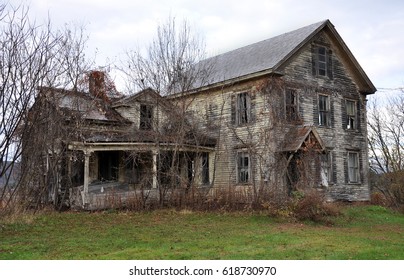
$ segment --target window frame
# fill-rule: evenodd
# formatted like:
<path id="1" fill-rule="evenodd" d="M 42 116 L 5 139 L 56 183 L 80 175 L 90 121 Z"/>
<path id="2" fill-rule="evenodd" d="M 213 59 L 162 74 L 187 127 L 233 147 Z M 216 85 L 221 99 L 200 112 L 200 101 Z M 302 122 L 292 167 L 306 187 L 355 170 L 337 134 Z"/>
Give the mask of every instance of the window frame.
<path id="1" fill-rule="evenodd" d="M 201 180 L 203 185 L 207 185 L 210 184 L 210 179 L 209 160 L 209 153 L 207 152 L 203 152 L 201 155 L 201 168 L 202 166 L 201 175 Z"/>
<path id="2" fill-rule="evenodd" d="M 348 151 L 347 155 L 348 179 L 348 183 L 351 184 L 359 184 L 361 180 L 360 175 L 360 165 L 359 158 L 360 160 L 359 153 L 360 152 L 354 151 Z M 354 156 L 354 164 L 352 167 L 351 155 Z"/>
<path id="3" fill-rule="evenodd" d="M 316 74 L 319 76 L 327 77 L 327 70 L 328 64 L 327 60 L 328 60 L 327 54 L 328 50 L 326 47 L 322 46 L 317 46 L 317 53 L 316 60 L 317 58 L 316 69 Z M 324 53 L 321 52 L 323 51 Z"/>
<path id="4" fill-rule="evenodd" d="M 236 123 L 238 126 L 247 124 L 251 122 L 251 98 L 249 93 L 247 92 L 242 92 L 237 94 L 236 99 Z"/>
<path id="5" fill-rule="evenodd" d="M 237 160 L 236 164 L 237 170 L 237 183 L 240 184 L 249 184 L 251 181 L 251 158 L 250 154 L 246 151 L 238 151 L 237 154 Z M 247 160 L 247 165 L 246 162 L 246 158 Z"/>
<path id="6" fill-rule="evenodd" d="M 285 103 L 285 119 L 288 121 L 297 121 L 300 119 L 299 112 L 299 96 L 297 90 L 292 88 L 287 88 L 285 91 L 285 99 L 284 97 Z M 294 102 L 289 102 L 289 101 L 293 101 Z"/>
<path id="7" fill-rule="evenodd" d="M 330 96 L 328 95 L 322 94 L 318 94 L 318 100 L 317 104 L 318 108 L 318 125 L 321 127 L 330 127 L 331 125 L 331 115 Z M 321 98 L 326 98 L 325 104 L 326 108 L 325 109 L 321 109 L 321 104 L 323 103 L 319 101 L 321 101 Z M 325 120 L 323 120 L 324 118 L 325 115 Z"/>
<path id="8" fill-rule="evenodd" d="M 139 129 L 142 130 L 152 130 L 153 128 L 153 116 L 154 106 L 150 104 L 140 104 L 139 111 L 140 111 L 139 118 Z M 146 108 L 145 110 L 142 108 Z"/>
<path id="9" fill-rule="evenodd" d="M 356 130 L 357 128 L 357 117 L 358 119 L 357 112 L 357 101 L 353 100 L 346 99 L 345 102 L 346 123 L 346 127 L 344 127 L 348 130 Z M 348 103 L 353 104 L 353 108 L 352 106 L 353 111 L 350 115 L 350 113 L 348 113 Z M 351 122 L 353 122 L 352 124 L 351 126 Z"/>
<path id="10" fill-rule="evenodd" d="M 318 43 L 320 44 L 314 44 L 312 49 L 312 53 L 313 75 L 317 77 L 333 79 L 332 60 L 332 51 L 329 45 Z"/>
<path id="11" fill-rule="evenodd" d="M 326 170 L 327 173 L 326 174 L 328 186 L 334 184 L 333 175 L 333 159 L 332 152 L 330 151 L 326 151 L 325 153 L 321 154 L 321 161 L 320 159 L 321 165 L 321 171 L 319 172 L 322 172 L 322 170 Z"/>

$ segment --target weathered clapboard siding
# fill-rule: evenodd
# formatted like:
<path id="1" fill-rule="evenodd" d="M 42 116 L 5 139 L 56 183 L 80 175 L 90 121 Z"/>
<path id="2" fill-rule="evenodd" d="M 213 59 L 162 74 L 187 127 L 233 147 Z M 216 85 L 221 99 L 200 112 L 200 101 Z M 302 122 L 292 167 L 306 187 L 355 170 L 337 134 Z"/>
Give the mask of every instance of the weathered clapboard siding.
<path id="1" fill-rule="evenodd" d="M 364 101 L 366 97 L 360 93 L 352 78 L 349 74 L 352 70 L 348 68 L 341 55 L 341 51 L 335 48 L 332 41 L 326 33 L 322 32 L 315 37 L 311 43 L 314 44 L 319 43 L 327 45 L 332 51 L 332 64 L 333 78 L 312 76 L 311 51 L 311 46 L 309 45 L 302 49 L 284 69 L 285 79 L 292 83 L 298 82 L 303 88 L 309 87 L 300 98 L 300 107 L 305 125 L 311 124 L 318 125 L 315 120 L 317 115 L 311 113 L 317 111 L 316 107 L 318 103 L 317 98 L 318 94 L 324 94 L 330 96 L 330 103 L 332 123 L 330 127 L 323 127 L 317 126 L 318 133 L 324 141 L 328 149 L 332 150 L 334 155 L 333 162 L 336 174 L 336 179 L 333 185 L 329 186 L 329 192 L 332 199 L 369 200 L 369 194 L 367 162 L 368 161 L 367 150 L 366 125 L 366 105 Z M 361 169 L 360 180 L 359 184 L 347 184 L 346 179 L 347 174 L 346 165 L 348 151 L 356 151 L 360 152 Z M 347 130 L 344 126 L 345 109 L 344 105 L 345 99 L 356 101 L 359 106 L 358 114 L 359 122 L 359 127 L 353 131 Z"/>
<path id="2" fill-rule="evenodd" d="M 301 125 L 315 126 L 327 149 L 331 151 L 332 159 L 333 183 L 326 189 L 330 199 L 359 200 L 369 200 L 369 188 L 367 178 L 366 106 L 364 101 L 366 97 L 361 94 L 350 73 L 355 70 L 350 69 L 342 50 L 337 48 L 334 41 L 326 32 L 322 31 L 318 34 L 285 63 L 281 70 L 284 88 L 294 88 L 298 95 L 299 113 L 302 121 Z M 193 94 L 190 108 L 198 117 L 201 127 L 211 129 L 212 133 L 219 137 L 216 151 L 214 187 L 237 186 L 237 152 L 244 149 L 253 149 L 257 155 L 252 159 L 253 165 L 251 171 L 253 177 L 249 185 L 254 184 L 261 185 L 267 183 L 269 179 L 277 182 L 274 166 L 277 150 L 282 139 L 278 139 L 274 128 L 277 124 L 273 117 L 272 107 L 274 102 L 281 102 L 278 106 L 282 107 L 284 100 L 277 99 L 274 92 L 267 93 L 256 88 L 268 79 L 268 75 L 226 87 Z M 253 121 L 247 124 L 239 125 L 232 124 L 232 101 L 240 92 L 248 92 L 252 97 L 252 109 Z M 330 49 L 332 70 L 332 76 L 319 76 L 313 75 L 312 62 L 312 46 L 318 44 L 325 45 Z M 358 102 L 359 126 L 355 131 L 349 131 L 344 127 L 345 109 L 344 103 L 346 98 Z M 360 167 L 360 181 L 356 184 L 347 184 L 347 157 L 349 151 L 359 151 Z M 318 94 L 329 95 L 331 115 L 331 122 L 329 127 L 322 127 L 318 125 Z"/>
<path id="3" fill-rule="evenodd" d="M 66 159 L 79 155 L 83 164 L 84 184 L 76 181 L 75 185 L 83 184 L 82 206 L 86 208 L 86 203 L 98 204 L 105 198 L 104 194 L 89 193 L 90 182 L 100 179 L 100 169 L 120 185 L 127 187 L 117 199 L 122 200 L 136 193 L 140 185 L 147 181 L 142 187 L 157 193 L 159 188 L 169 184 L 179 189 L 197 185 L 201 189 L 241 191 L 249 194 L 259 187 L 278 187 L 291 192 L 298 184 L 297 179 L 302 173 L 308 181 L 301 184 L 320 188 L 328 194 L 329 199 L 369 200 L 366 112 L 366 94 L 373 94 L 376 90 L 330 22 L 326 20 L 212 58 L 202 65 L 213 65 L 212 77 L 206 77 L 212 84 L 164 97 L 149 88 L 138 93 L 109 102 L 107 98 L 88 98 L 87 94 L 69 96 L 62 92 L 62 100 L 54 105 L 75 111 L 77 100 L 90 105 L 85 120 L 73 139 L 59 138 L 68 148 Z M 163 179 L 170 155 L 178 164 L 173 175 L 176 179 L 168 183 Z M 327 152 L 331 159 L 330 165 L 327 169 L 331 182 L 324 181 L 324 166 L 320 166 L 320 152 Z M 296 171 L 297 162 L 307 155 L 313 156 L 313 150 L 315 155 L 304 172 Z M 355 182 L 356 166 L 351 166 L 351 177 L 348 168 L 349 153 L 352 161 L 358 159 L 360 181 L 349 184 L 350 177 Z M 357 126 L 353 129 L 348 129 L 347 106 L 357 114 L 351 121 Z M 68 165 L 66 175 L 71 176 L 69 169 L 79 170 L 81 164 L 66 160 Z M 320 125 L 320 97 L 324 108 L 328 106 L 322 113 L 324 123 Z M 206 177 L 206 158 L 209 154 L 209 183 Z M 140 182 L 135 182 L 140 176 L 135 172 L 148 173 Z M 136 164 L 138 157 L 142 158 L 142 164 Z M 108 159 L 105 152 L 114 152 Z M 117 171 L 112 177 L 109 169 Z M 94 205 L 99 208 L 107 205 Z"/>

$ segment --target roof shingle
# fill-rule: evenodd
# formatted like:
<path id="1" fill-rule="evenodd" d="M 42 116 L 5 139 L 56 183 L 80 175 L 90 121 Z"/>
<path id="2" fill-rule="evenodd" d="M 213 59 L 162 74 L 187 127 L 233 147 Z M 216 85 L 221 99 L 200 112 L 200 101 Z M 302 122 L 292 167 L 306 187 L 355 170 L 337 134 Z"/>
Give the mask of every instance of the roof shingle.
<path id="1" fill-rule="evenodd" d="M 269 39 L 262 41 L 224 53 L 201 62 L 202 63 L 212 65 L 212 73 L 209 80 L 209 84 L 212 84 L 224 81 L 275 68 L 280 63 L 291 53 L 316 31 L 329 21 L 325 20 Z"/>

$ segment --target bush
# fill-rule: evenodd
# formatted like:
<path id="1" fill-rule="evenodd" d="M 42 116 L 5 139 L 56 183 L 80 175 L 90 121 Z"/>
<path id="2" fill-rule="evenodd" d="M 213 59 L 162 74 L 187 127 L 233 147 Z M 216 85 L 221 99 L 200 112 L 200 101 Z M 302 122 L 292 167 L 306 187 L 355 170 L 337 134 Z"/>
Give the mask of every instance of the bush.
<path id="1" fill-rule="evenodd" d="M 318 191 L 313 189 L 311 190 L 307 190 L 304 192 L 300 192 L 294 193 L 290 203 L 290 207 L 293 217 L 300 221 L 304 220 L 308 220 L 316 222 L 323 222 L 330 223 L 329 217 L 338 216 L 341 212 L 337 204 L 331 203 L 326 202 L 325 197 Z"/>
<path id="2" fill-rule="evenodd" d="M 386 206 L 391 207 L 396 209 L 400 209 L 404 207 L 404 171 L 397 172 L 393 172 L 385 174 L 374 175 L 374 173 L 370 178 L 370 184 L 372 187 L 371 202 L 378 205 Z"/>
<path id="3" fill-rule="evenodd" d="M 389 205 L 386 197 L 383 193 L 376 191 L 378 192 L 373 192 L 371 195 L 371 199 L 370 201 L 372 205 L 385 206 Z"/>

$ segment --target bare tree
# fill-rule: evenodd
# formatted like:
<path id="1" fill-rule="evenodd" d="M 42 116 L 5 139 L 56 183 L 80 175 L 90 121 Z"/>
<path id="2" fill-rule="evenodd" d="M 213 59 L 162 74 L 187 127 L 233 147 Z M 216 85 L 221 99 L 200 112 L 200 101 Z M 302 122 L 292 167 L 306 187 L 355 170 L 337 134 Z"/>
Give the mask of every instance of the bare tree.
<path id="1" fill-rule="evenodd" d="M 371 179 L 374 190 L 381 192 L 396 206 L 400 204 L 404 203 L 404 186 L 403 184 L 404 174 L 404 92 L 401 88 L 401 93 L 382 101 L 373 99 L 369 104 L 368 113 L 368 137 L 369 149 L 370 167 L 373 175 Z"/>
<path id="2" fill-rule="evenodd" d="M 196 135 L 201 126 L 197 118 L 193 118 L 189 111 L 193 99 L 170 98 L 174 95 L 178 97 L 191 90 L 207 84 L 212 67 L 211 62 L 209 66 L 203 62 L 206 54 L 204 41 L 192 31 L 189 23 L 185 20 L 178 24 L 175 18 L 169 17 L 166 22 L 158 26 L 156 36 L 145 51 L 139 50 L 131 50 L 126 53 L 125 65 L 121 69 L 127 76 L 127 88 L 131 94 L 141 89 L 151 88 L 163 96 L 168 96 L 175 106 L 171 112 L 170 120 L 157 120 L 156 127 L 159 127 L 160 137 L 155 137 L 155 143 L 158 148 L 161 142 L 167 141 L 167 135 L 171 135 L 172 150 L 168 153 L 159 151 L 159 161 L 162 175 L 162 179 L 171 182 L 160 188 L 160 200 L 161 202 L 169 185 L 182 185 L 178 173 L 181 160 L 191 160 L 195 153 L 186 153 L 180 152 L 183 145 L 190 141 L 199 146 L 201 141 Z"/>
<path id="3" fill-rule="evenodd" d="M 131 50 L 126 53 L 125 65 L 122 69 L 128 78 L 128 88 L 131 92 L 135 92 L 140 89 L 151 88 L 159 92 L 162 96 L 189 91 L 192 87 L 203 85 L 208 76 L 209 68 L 205 65 L 199 63 L 206 57 L 204 41 L 193 32 L 189 24 L 185 19 L 179 26 L 175 18 L 169 17 L 165 23 L 158 26 L 156 36 L 145 51 L 139 50 Z"/>
<path id="4" fill-rule="evenodd" d="M 404 95 L 397 95 L 399 96 L 392 97 L 380 105 L 376 99 L 369 102 L 368 119 L 368 130 L 370 157 L 371 161 L 370 168 L 377 173 L 387 173 L 400 171 L 404 169 L 404 145 L 403 141 L 404 133 Z"/>
<path id="5" fill-rule="evenodd" d="M 9 203 L 16 194 L 31 189 L 34 175 L 43 176 L 32 172 L 41 160 L 37 157 L 39 151 L 47 151 L 54 143 L 55 139 L 33 134 L 32 123 L 37 123 L 46 120 L 43 115 L 33 114 L 30 108 L 37 97 L 39 89 L 47 87 L 56 87 L 77 86 L 78 77 L 83 73 L 85 36 L 82 29 L 78 29 L 78 33 L 70 28 L 63 31 L 54 30 L 48 18 L 46 23 L 40 25 L 30 19 L 28 7 L 22 6 L 16 7 L 3 5 L 0 9 L 0 155 L 0 173 L 3 184 L 0 195 L 0 199 Z M 11 184 L 11 177 L 16 166 L 21 164 L 23 153 L 30 158 L 25 162 L 17 183 Z M 30 136 L 25 138 L 25 143 L 20 139 L 23 133 Z M 47 118 L 47 121 L 51 123 L 56 120 Z"/>

